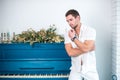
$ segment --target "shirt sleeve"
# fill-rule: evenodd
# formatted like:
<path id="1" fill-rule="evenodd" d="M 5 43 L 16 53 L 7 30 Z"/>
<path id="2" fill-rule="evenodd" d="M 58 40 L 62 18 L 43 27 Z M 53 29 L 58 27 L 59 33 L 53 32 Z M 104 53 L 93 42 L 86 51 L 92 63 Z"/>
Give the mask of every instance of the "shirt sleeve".
<path id="1" fill-rule="evenodd" d="M 96 38 L 96 30 L 92 28 L 88 28 L 90 29 L 86 30 L 86 37 L 85 35 L 86 38 L 84 39 L 89 40 L 95 40 Z"/>
<path id="2" fill-rule="evenodd" d="M 71 42 L 71 40 L 68 35 L 68 31 L 67 29 L 64 33 L 64 41 L 65 39 L 64 44 L 66 44 Z"/>

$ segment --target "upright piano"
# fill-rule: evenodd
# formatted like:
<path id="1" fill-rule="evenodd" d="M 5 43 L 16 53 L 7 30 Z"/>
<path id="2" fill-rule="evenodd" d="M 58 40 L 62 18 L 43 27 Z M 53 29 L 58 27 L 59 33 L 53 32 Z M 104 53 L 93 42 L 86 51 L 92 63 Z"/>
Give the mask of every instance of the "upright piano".
<path id="1" fill-rule="evenodd" d="M 32 45 L 31 45 L 27 43 L 12 43 L 10 44 L 0 44 L 0 80 L 68 80 L 69 72 L 70 72 L 69 68 L 71 65 L 70 61 L 70 57 L 67 54 L 64 47 L 64 43 L 35 43 Z"/>

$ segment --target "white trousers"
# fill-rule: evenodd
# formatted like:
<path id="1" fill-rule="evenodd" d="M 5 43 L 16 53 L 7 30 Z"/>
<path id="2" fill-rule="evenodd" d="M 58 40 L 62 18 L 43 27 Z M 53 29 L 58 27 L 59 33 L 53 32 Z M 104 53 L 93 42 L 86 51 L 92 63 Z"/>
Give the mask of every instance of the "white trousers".
<path id="1" fill-rule="evenodd" d="M 97 72 L 94 72 L 90 71 L 84 74 L 79 73 L 81 72 L 76 72 L 72 71 L 70 73 L 69 80 L 99 80 L 99 77 Z"/>

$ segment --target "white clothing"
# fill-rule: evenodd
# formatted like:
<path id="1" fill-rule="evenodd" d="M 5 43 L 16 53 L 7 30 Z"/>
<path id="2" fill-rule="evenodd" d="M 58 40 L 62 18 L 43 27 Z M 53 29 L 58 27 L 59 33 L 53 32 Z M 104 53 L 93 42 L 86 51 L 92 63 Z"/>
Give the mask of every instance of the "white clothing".
<path id="1" fill-rule="evenodd" d="M 79 72 L 77 72 L 71 71 L 70 73 L 69 80 L 84 80 L 82 79 L 87 80 L 99 80 L 98 73 L 93 71 L 88 72 L 84 74 L 83 74 Z"/>
<path id="2" fill-rule="evenodd" d="M 95 76 L 92 75 L 91 77 L 94 77 L 90 79 L 89 78 L 86 80 L 100 80 L 98 78 L 98 74 L 96 68 L 96 64 L 95 51 L 90 51 L 92 52 L 88 52 L 84 54 L 80 55 L 76 57 L 71 57 L 71 63 L 72 65 L 70 69 L 71 69 L 71 71 L 70 75 L 69 80 L 81 80 L 82 79 L 76 79 L 74 78 L 72 79 L 71 76 L 74 77 L 72 76 L 76 74 L 75 73 L 80 75 L 81 73 L 83 78 L 84 77 L 86 77 L 84 76 L 89 77 L 87 75 L 89 74 L 90 75 L 93 73 L 97 75 L 97 79 L 93 79 Z M 80 29 L 80 33 L 78 39 L 80 40 L 78 41 L 84 42 L 86 40 L 95 40 L 96 36 L 96 32 L 95 29 L 92 28 L 82 24 Z M 68 34 L 63 35 L 65 36 L 65 44 L 70 43 L 71 43 L 73 48 L 76 48 L 77 47 L 75 43 L 71 41 L 71 40 L 68 35 Z M 81 65 L 81 61 L 82 61 L 83 65 Z M 70 30 L 67 30 L 67 34 L 68 32 Z M 91 71 L 91 74 L 90 73 Z"/>

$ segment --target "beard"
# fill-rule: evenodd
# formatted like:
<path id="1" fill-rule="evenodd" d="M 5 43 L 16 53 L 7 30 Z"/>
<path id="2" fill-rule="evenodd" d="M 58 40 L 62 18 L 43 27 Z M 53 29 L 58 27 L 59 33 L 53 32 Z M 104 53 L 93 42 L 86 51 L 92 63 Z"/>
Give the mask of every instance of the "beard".
<path id="1" fill-rule="evenodd" d="M 72 27 L 71 25 L 71 28 L 75 30 L 76 29 L 78 25 L 76 25 Z"/>

